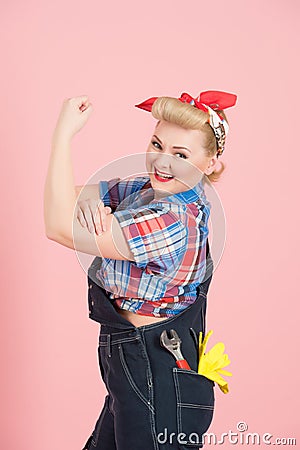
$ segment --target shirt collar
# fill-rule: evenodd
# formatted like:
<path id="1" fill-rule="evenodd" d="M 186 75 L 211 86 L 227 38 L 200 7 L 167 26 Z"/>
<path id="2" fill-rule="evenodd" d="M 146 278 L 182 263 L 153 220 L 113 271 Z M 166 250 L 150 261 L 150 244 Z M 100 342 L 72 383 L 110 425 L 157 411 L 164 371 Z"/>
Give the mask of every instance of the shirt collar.
<path id="1" fill-rule="evenodd" d="M 156 202 L 156 203 L 168 201 L 166 202 L 173 202 L 182 204 L 189 204 L 197 201 L 200 199 L 209 206 L 211 206 L 210 202 L 207 199 L 204 189 L 202 180 L 200 180 L 194 187 L 188 190 L 170 195 L 162 198 L 162 199 L 157 200 L 153 198 L 152 202 Z M 150 189 L 152 192 L 152 197 L 154 197 L 154 192 L 151 186 L 150 179 L 143 188 Z"/>
<path id="2" fill-rule="evenodd" d="M 174 194 L 170 195 L 171 196 L 164 197 L 164 200 L 171 201 L 176 201 L 176 200 L 182 203 L 189 204 L 194 202 L 198 200 L 204 196 L 205 197 L 204 189 L 203 186 L 202 181 L 200 181 L 192 188 L 188 190 Z"/>

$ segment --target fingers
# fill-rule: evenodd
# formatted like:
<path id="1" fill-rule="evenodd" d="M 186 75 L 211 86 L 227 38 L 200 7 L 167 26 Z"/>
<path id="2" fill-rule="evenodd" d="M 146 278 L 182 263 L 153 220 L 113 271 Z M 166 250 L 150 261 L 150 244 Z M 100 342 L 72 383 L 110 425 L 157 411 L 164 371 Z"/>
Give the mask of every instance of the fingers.
<path id="1" fill-rule="evenodd" d="M 90 100 L 89 102 L 89 97 L 86 95 L 81 95 L 83 96 L 79 96 L 71 98 L 72 102 L 73 100 L 77 106 L 80 110 L 81 112 L 85 112 L 87 109 L 91 109 L 92 107 Z"/>
<path id="2" fill-rule="evenodd" d="M 99 232 L 106 231 L 107 227 L 106 226 L 106 218 L 107 212 L 106 208 L 109 208 L 110 210 L 110 207 L 105 207 L 103 201 L 100 200 L 98 204 L 98 210 L 100 221 L 99 221 L 97 217 L 95 220 L 95 225 L 97 232 Z"/>
<path id="3" fill-rule="evenodd" d="M 92 212 L 90 208 L 89 202 L 85 201 L 80 201 L 79 203 L 78 201 L 79 210 L 77 216 L 78 219 L 83 227 L 87 227 L 90 233 L 92 233 L 95 231 L 93 218 L 92 216 Z"/>
<path id="4" fill-rule="evenodd" d="M 87 226 L 86 225 L 85 219 L 82 211 L 79 207 L 77 210 L 77 218 L 79 222 L 82 226 L 83 227 Z"/>
<path id="5" fill-rule="evenodd" d="M 83 227 L 87 227 L 90 233 L 96 232 L 99 236 L 104 231 L 106 231 L 106 216 L 111 212 L 111 208 L 108 206 L 104 206 L 104 204 L 101 200 L 99 201 L 92 199 L 86 199 L 88 200 L 80 201 L 78 203 L 77 218 Z"/>

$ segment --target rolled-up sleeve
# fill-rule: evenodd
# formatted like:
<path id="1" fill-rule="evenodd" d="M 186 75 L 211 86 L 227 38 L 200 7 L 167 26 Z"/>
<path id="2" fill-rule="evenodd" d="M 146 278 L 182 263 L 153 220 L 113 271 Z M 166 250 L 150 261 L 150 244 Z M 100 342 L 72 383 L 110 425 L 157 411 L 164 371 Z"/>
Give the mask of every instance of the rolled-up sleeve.
<path id="1" fill-rule="evenodd" d="M 141 190 L 148 180 L 146 177 L 137 177 L 129 179 L 124 180 L 119 177 L 115 177 L 108 180 L 99 181 L 99 197 L 103 202 L 105 206 L 110 206 L 113 211 L 126 199 L 128 199 L 128 202 L 132 201 L 134 194 Z"/>
<path id="2" fill-rule="evenodd" d="M 120 182 L 120 178 L 113 178 L 109 180 L 104 180 L 99 182 L 99 195 L 105 206 L 111 206 L 113 210 L 120 203 L 120 199 L 119 190 L 118 186 Z"/>
<path id="3" fill-rule="evenodd" d="M 156 266 L 164 271 L 174 270 L 179 265 L 182 258 L 187 249 L 187 230 L 177 214 L 170 210 L 152 205 L 147 205 L 141 207 L 116 211 L 114 214 L 124 234 L 134 258 L 136 265 L 140 268 L 145 268 L 148 264 L 152 263 L 152 267 Z"/>

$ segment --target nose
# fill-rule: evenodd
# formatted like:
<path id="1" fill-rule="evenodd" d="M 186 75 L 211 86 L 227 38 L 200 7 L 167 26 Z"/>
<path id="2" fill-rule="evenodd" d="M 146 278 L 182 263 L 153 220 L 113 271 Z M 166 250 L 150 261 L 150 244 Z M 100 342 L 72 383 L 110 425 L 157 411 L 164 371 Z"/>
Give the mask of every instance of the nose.
<path id="1" fill-rule="evenodd" d="M 162 170 L 170 167 L 171 163 L 171 156 L 166 154 L 161 154 L 157 156 L 158 165 L 159 163 L 158 169 L 160 168 Z"/>

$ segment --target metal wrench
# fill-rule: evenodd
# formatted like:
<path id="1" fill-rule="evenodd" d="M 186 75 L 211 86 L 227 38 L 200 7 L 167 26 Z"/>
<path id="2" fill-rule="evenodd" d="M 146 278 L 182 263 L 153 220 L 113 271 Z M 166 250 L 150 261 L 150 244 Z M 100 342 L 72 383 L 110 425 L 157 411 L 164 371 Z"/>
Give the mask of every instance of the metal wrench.
<path id="1" fill-rule="evenodd" d="M 173 354 L 176 360 L 176 363 L 178 367 L 186 369 L 191 370 L 191 369 L 188 363 L 184 358 L 181 352 L 180 348 L 181 340 L 177 333 L 174 329 L 171 329 L 170 332 L 171 338 L 168 337 L 167 332 L 166 330 L 163 331 L 160 336 L 160 344 Z"/>

